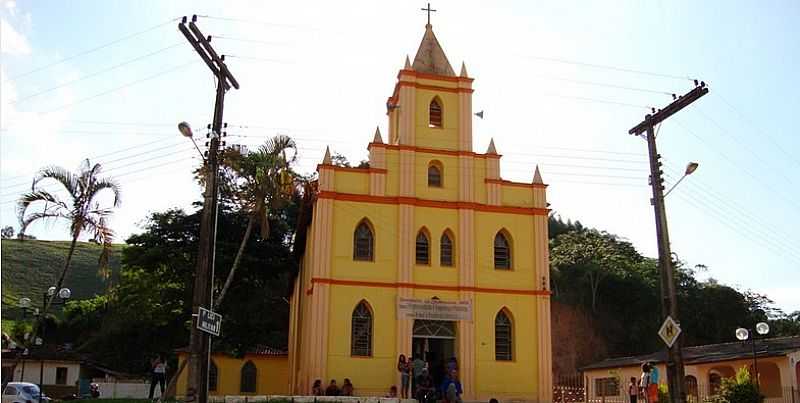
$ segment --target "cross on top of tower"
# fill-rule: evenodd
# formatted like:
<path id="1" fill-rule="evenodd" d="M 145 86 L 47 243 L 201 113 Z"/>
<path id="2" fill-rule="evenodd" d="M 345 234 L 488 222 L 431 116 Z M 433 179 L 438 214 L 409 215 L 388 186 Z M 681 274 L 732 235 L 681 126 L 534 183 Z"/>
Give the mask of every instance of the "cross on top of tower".
<path id="1" fill-rule="evenodd" d="M 427 7 L 425 8 L 421 8 L 422 11 L 426 11 L 427 13 L 427 25 L 430 25 L 430 20 L 431 12 L 435 12 L 438 10 L 432 9 L 431 8 L 430 3 L 427 3 Z"/>

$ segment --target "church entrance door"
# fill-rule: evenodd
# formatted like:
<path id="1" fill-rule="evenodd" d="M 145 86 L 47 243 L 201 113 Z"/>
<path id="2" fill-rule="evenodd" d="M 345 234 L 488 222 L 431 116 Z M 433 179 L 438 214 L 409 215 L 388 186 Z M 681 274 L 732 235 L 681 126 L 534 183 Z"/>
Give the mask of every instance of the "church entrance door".
<path id="1" fill-rule="evenodd" d="M 443 381 L 445 376 L 447 361 L 451 358 L 456 356 L 455 349 L 456 335 L 455 322 L 449 321 L 423 320 L 414 320 L 412 346 L 414 356 L 420 356 L 427 362 L 430 373 L 436 385 L 440 385 Z"/>

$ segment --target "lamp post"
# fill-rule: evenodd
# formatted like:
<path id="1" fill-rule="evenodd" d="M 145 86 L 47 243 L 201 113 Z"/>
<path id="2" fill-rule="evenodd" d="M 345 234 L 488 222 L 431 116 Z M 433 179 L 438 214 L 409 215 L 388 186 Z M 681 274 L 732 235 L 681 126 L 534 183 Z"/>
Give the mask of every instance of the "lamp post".
<path id="1" fill-rule="evenodd" d="M 768 334 L 770 329 L 768 324 L 764 322 L 758 322 L 755 327 L 755 332 L 751 329 L 741 327 L 736 329 L 735 333 L 737 340 L 744 341 L 749 339 L 752 347 L 753 366 L 757 389 L 760 393 L 760 384 L 757 363 L 756 338 L 756 334 L 763 336 Z"/>

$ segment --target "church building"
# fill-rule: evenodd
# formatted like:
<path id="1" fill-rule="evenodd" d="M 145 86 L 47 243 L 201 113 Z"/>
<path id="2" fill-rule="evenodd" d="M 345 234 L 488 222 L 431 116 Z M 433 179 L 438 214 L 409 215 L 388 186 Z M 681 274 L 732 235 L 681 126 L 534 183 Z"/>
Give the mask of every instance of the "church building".
<path id="1" fill-rule="evenodd" d="M 305 224 L 299 225 L 296 247 L 303 256 L 291 298 L 289 349 L 289 383 L 292 394 L 308 395 L 315 380 L 321 380 L 324 388 L 333 378 L 341 385 L 344 378 L 351 379 L 357 396 L 383 396 L 393 384 L 400 388 L 401 380 L 397 367 L 398 355 L 418 356 L 427 361 L 433 377 L 443 377 L 445 362 L 455 357 L 465 400 L 514 399 L 551 403 L 552 397 L 547 187 L 536 167 L 530 183 L 511 182 L 500 177 L 500 156 L 492 140 L 484 154 L 473 151 L 472 120 L 472 82 L 463 63 L 457 75 L 428 23 L 413 63 L 407 57 L 387 104 L 388 138 L 377 131 L 368 145 L 368 166 L 353 168 L 333 165 L 328 151 L 318 168 L 318 180 Z"/>

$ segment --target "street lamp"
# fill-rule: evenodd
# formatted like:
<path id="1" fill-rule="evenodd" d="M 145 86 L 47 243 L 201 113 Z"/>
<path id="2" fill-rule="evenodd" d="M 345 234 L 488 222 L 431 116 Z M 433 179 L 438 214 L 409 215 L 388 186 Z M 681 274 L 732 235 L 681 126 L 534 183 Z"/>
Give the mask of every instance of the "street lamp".
<path id="1" fill-rule="evenodd" d="M 679 183 L 687 176 L 692 174 L 699 166 L 699 163 L 695 162 L 691 162 L 689 163 L 688 163 L 684 173 L 682 177 L 665 193 L 663 197 L 665 198 L 672 190 L 676 188 Z"/>
<path id="2" fill-rule="evenodd" d="M 756 334 L 750 329 L 740 327 L 735 330 L 735 335 L 738 340 L 743 341 L 750 339 L 752 348 L 753 361 L 753 365 L 755 376 L 757 389 L 760 390 L 759 377 L 757 362 L 756 339 Z M 764 336 L 768 334 L 770 329 L 768 324 L 764 322 L 758 322 L 755 327 L 755 332 L 759 335 Z"/>
<path id="3" fill-rule="evenodd" d="M 180 133 L 185 137 L 189 138 L 193 143 L 198 152 L 203 160 L 206 160 L 202 152 L 194 139 L 194 135 L 191 127 L 188 122 L 183 121 L 178 124 L 178 128 Z"/>

